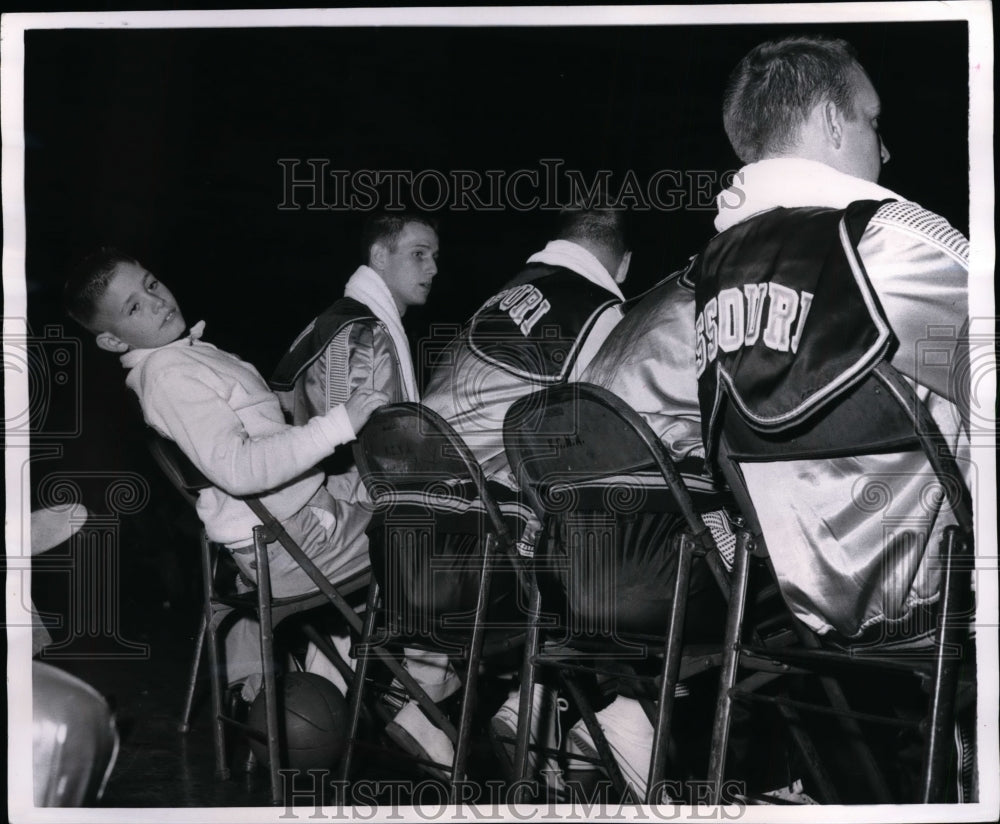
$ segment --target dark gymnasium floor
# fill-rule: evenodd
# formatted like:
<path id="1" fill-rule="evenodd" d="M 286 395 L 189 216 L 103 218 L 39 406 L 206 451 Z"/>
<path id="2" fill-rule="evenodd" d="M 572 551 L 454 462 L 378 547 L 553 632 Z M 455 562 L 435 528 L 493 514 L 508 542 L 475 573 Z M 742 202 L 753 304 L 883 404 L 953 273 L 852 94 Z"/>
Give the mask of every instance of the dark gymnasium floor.
<path id="1" fill-rule="evenodd" d="M 90 656 L 44 659 L 86 680 L 106 698 L 115 714 L 121 742 L 117 760 L 99 807 L 237 807 L 270 805 L 270 793 L 266 771 L 260 766 L 249 775 L 242 768 L 249 750 L 245 740 L 236 731 L 228 737 L 232 778 L 216 780 L 211 727 L 211 706 L 207 681 L 200 679 L 192 724 L 186 734 L 178 731 L 198 625 L 197 604 L 184 604 L 180 609 L 150 602 L 147 618 L 125 622 L 127 641 L 148 644 L 148 658 L 114 660 Z M 405 794 L 405 787 L 422 783 L 432 795 L 444 796 L 435 783 L 382 740 L 378 751 L 366 759 L 364 753 L 358 755 L 355 774 L 360 779 L 384 782 L 381 803 L 388 804 Z M 479 774 L 500 774 L 488 741 L 476 740 L 472 757 L 472 769 Z M 487 690 L 482 700 L 493 708 L 504 699 Z M 309 796 L 300 794 L 296 803 L 310 805 Z M 322 796 L 330 804 L 332 796 Z"/>
<path id="2" fill-rule="evenodd" d="M 186 734 L 178 731 L 199 621 L 199 603 L 162 603 L 153 598 L 143 602 L 128 600 L 121 638 L 116 643 L 107 639 L 79 638 L 59 651 L 59 656 L 41 658 L 87 681 L 105 697 L 114 712 L 120 737 L 120 752 L 99 807 L 238 807 L 270 805 L 270 793 L 266 770 L 260 766 L 251 775 L 242 770 L 249 750 L 245 738 L 235 730 L 228 738 L 231 779 L 216 780 L 211 727 L 211 705 L 207 680 L 199 679 L 193 722 Z M 369 783 L 364 797 L 354 803 L 390 805 L 407 803 L 418 786 L 422 804 L 441 804 L 447 797 L 444 784 L 422 772 L 380 735 L 356 756 L 354 778 Z M 481 791 L 487 780 L 499 778 L 502 773 L 487 736 L 483 732 L 490 716 L 504 699 L 511 683 L 491 679 L 480 687 L 480 711 L 475 722 L 480 732 L 473 741 L 469 774 Z M 123 657 L 124 643 L 148 645 L 146 656 Z M 297 793 L 296 804 L 312 806 L 309 791 Z M 325 803 L 338 803 L 328 785 L 322 797 Z M 456 709 L 457 696 L 442 705 L 447 710 Z"/>
<path id="3" fill-rule="evenodd" d="M 148 657 L 116 660 L 87 655 L 52 662 L 89 682 L 105 696 L 115 713 L 121 740 L 118 758 L 101 803 L 101 807 L 241 807 L 270 805 L 266 772 L 259 768 L 249 776 L 238 768 L 247 755 L 247 744 L 236 734 L 230 752 L 233 774 L 229 781 L 215 779 L 207 684 L 201 683 L 194 721 L 186 734 L 178 730 L 198 621 L 197 604 L 186 604 L 181 608 L 149 602 L 145 621 L 133 616 L 125 623 L 127 640 L 148 645 Z M 447 797 L 443 785 L 421 773 L 381 739 L 377 750 L 359 757 L 355 777 L 367 780 L 368 788 L 360 804 L 405 805 L 413 798 L 413 787 L 420 787 L 420 804 L 442 804 Z M 490 790 L 486 782 L 502 775 L 487 736 L 482 731 L 495 708 L 503 701 L 508 685 L 494 681 L 484 684 L 481 695 L 482 711 L 477 714 L 478 735 L 474 739 L 469 771 L 481 794 Z M 695 763 L 707 762 L 706 736 L 697 735 L 696 729 L 708 730 L 717 675 L 714 671 L 703 681 L 693 685 L 704 700 L 685 698 L 679 723 L 694 727 L 694 733 L 686 736 L 682 725 L 683 744 Z M 769 786 L 776 787 L 793 780 L 780 738 L 757 726 L 750 761 L 767 769 Z M 313 796 L 308 792 L 298 794 L 296 804 L 311 806 Z M 328 804 L 339 803 L 328 787 L 321 799 Z M 504 789 L 491 792 L 503 801 Z"/>
<path id="4" fill-rule="evenodd" d="M 249 776 L 238 767 L 246 760 L 247 744 L 239 733 L 232 733 L 229 751 L 233 774 L 229 780 L 216 780 L 210 721 L 211 707 L 207 682 L 200 680 L 193 723 L 186 734 L 178 730 L 199 620 L 199 603 L 189 598 L 180 603 L 127 598 L 121 640 L 79 638 L 60 650 L 60 658 L 42 658 L 86 680 L 105 697 L 115 714 L 121 742 L 118 758 L 99 807 L 238 807 L 270 805 L 270 795 L 266 771 L 260 767 Z M 421 771 L 378 735 L 367 752 L 358 753 L 354 777 L 369 784 L 363 798 L 355 797 L 355 804 L 407 804 L 416 787 L 422 804 L 442 804 L 447 797 L 444 785 Z M 480 710 L 476 715 L 469 774 L 482 800 L 505 800 L 505 789 L 490 788 L 486 782 L 499 780 L 503 774 L 485 731 L 489 718 L 506 696 L 511 682 L 486 678 L 480 687 Z M 148 645 L 146 657 L 112 657 L 125 651 L 123 643 Z M 296 804 L 311 806 L 311 795 L 298 793 Z M 328 786 L 322 797 L 326 804 L 338 803 Z M 716 674 L 703 692 L 707 696 L 714 692 Z M 456 709 L 457 695 L 443 705 L 445 709 Z M 709 724 L 706 705 L 699 718 Z M 697 761 L 708 755 L 700 752 Z"/>

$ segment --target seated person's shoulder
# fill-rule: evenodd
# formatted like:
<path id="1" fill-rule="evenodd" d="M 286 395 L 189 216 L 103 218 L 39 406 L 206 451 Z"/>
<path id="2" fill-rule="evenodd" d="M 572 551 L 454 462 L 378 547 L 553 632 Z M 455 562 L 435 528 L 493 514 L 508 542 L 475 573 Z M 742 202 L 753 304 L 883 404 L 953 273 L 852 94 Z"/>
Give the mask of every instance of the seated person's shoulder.
<path id="1" fill-rule="evenodd" d="M 139 367 L 129 374 L 128 381 L 141 395 L 152 394 L 159 396 L 167 395 L 180 401 L 193 396 L 200 397 L 205 389 L 225 398 L 234 382 L 266 390 L 263 380 L 253 366 L 235 355 L 215 348 L 176 346 L 151 351 Z"/>
<path id="2" fill-rule="evenodd" d="M 883 204 L 876 212 L 869 224 L 872 228 L 882 227 L 906 234 L 913 241 L 933 245 L 941 251 L 967 263 L 969 251 L 968 240 L 943 217 L 922 207 L 916 203 L 908 201 L 893 201 Z"/>
<path id="3" fill-rule="evenodd" d="M 183 346 L 168 346 L 150 351 L 143 361 L 143 371 L 149 374 L 153 374 L 178 368 L 186 370 L 198 369 L 198 361 L 189 347 Z"/>
<path id="4" fill-rule="evenodd" d="M 357 319 L 351 322 L 345 327 L 350 343 L 360 345 L 371 345 L 376 339 L 381 340 L 390 338 L 388 331 L 378 319 L 372 317 Z"/>
<path id="5" fill-rule="evenodd" d="M 326 352 L 331 343 L 345 332 L 354 340 L 356 335 L 371 335 L 371 330 L 378 322 L 367 306 L 350 298 L 340 298 L 307 325 L 291 344 L 279 363 L 270 380 L 271 387 L 278 391 L 289 391 L 304 371 Z"/>
<path id="6" fill-rule="evenodd" d="M 311 341 L 311 348 L 322 348 L 332 337 L 345 328 L 352 328 L 357 325 L 374 325 L 378 320 L 368 306 L 352 298 L 342 297 L 332 304 L 313 320 L 290 347 L 292 351 L 305 340 Z"/>
<path id="7" fill-rule="evenodd" d="M 691 265 L 670 273 L 645 291 L 629 299 L 621 305 L 626 319 L 632 318 L 633 323 L 640 318 L 659 315 L 670 316 L 680 313 L 691 314 L 693 324 L 694 283 L 691 277 Z"/>

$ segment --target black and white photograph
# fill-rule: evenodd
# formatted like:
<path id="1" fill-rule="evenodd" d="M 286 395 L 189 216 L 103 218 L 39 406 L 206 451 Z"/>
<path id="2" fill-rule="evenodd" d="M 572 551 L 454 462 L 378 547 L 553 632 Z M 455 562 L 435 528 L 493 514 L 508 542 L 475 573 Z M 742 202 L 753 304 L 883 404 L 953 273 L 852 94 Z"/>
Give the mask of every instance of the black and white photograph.
<path id="1" fill-rule="evenodd" d="M 20 822 L 361 820 L 498 820 L 995 821 L 1000 814 L 992 5 L 987 1 L 637 6 L 296 9 L 3 13 L 1 29 L 8 820 Z"/>

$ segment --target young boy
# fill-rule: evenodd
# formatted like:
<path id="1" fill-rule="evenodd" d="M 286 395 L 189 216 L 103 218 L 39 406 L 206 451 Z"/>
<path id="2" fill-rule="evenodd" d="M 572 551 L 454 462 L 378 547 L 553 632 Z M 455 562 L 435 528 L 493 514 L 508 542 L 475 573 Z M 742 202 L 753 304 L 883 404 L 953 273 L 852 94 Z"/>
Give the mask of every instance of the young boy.
<path id="1" fill-rule="evenodd" d="M 129 388 L 137 395 L 147 423 L 174 442 L 214 485 L 200 492 L 196 508 L 210 539 L 230 549 L 243 576 L 254 580 L 252 529 L 259 522 L 240 497 L 257 494 L 329 580 L 337 581 L 367 566 L 367 513 L 329 495 L 316 464 L 341 444 L 351 440 L 373 411 L 388 400 L 383 392 L 360 389 L 345 403 L 298 426 L 287 425 L 278 400 L 253 366 L 200 340 L 205 323 L 199 322 L 188 331 L 182 313 L 169 289 L 135 259 L 115 249 L 105 248 L 89 257 L 64 286 L 66 312 L 95 335 L 98 347 L 120 355 Z M 245 622 L 238 622 L 226 637 L 228 682 L 238 682 L 261 672 L 255 630 Z M 313 590 L 316 586 L 276 542 L 269 547 L 273 596 L 284 597 Z M 256 691 L 252 682 L 243 692 L 248 701 Z"/>

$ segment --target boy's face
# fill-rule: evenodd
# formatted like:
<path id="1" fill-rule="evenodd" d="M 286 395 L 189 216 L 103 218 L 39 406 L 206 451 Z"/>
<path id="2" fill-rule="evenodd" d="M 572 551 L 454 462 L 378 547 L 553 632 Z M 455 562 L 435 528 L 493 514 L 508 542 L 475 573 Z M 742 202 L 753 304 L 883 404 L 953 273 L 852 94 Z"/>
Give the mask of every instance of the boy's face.
<path id="1" fill-rule="evenodd" d="M 431 283 L 437 272 L 438 240 L 436 232 L 430 227 L 418 222 L 411 222 L 405 225 L 398 238 L 395 247 L 391 249 L 381 243 L 376 243 L 373 248 L 372 265 L 389 288 L 399 312 L 402 316 L 409 306 L 424 305 L 431 290 Z"/>
<path id="2" fill-rule="evenodd" d="M 124 352 L 134 348 L 140 349 L 161 347 L 179 338 L 186 329 L 185 321 L 171 292 L 149 272 L 137 263 L 119 263 L 98 305 L 98 311 L 93 321 L 94 326 L 102 331 L 97 336 L 98 346 L 109 351 Z"/>

